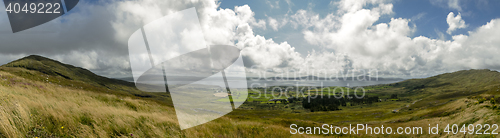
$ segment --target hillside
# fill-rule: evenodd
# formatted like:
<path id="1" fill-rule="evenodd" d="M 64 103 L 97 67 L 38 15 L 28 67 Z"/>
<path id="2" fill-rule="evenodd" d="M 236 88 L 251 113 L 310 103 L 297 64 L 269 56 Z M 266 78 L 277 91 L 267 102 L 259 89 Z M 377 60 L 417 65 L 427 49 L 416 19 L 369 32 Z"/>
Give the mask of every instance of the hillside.
<path id="1" fill-rule="evenodd" d="M 419 126 L 426 128 L 430 124 L 444 126 L 448 124 L 459 124 L 460 126 L 464 124 L 496 124 L 500 123 L 500 107 L 496 104 L 500 103 L 500 73 L 496 71 L 484 70 L 465 70 L 419 79 L 412 79 L 390 84 L 383 84 L 363 87 L 366 91 L 365 96 L 381 98 L 379 102 L 371 103 L 349 103 L 346 105 L 339 106 L 340 110 L 329 111 L 324 108 L 311 108 L 305 109 L 302 103 L 308 101 L 307 96 L 315 97 L 321 95 L 324 97 L 333 96 L 330 90 L 334 90 L 337 93 L 350 90 L 352 95 L 354 88 L 339 87 L 328 87 L 306 91 L 306 95 L 298 97 L 298 101 L 291 103 L 273 102 L 268 100 L 275 99 L 287 99 L 278 92 L 269 92 L 277 87 L 268 87 L 265 96 L 260 96 L 258 91 L 263 92 L 264 88 L 250 91 L 247 102 L 237 112 L 233 112 L 228 116 L 234 118 L 239 118 L 243 117 L 247 120 L 253 120 L 261 122 L 273 122 L 270 124 L 281 124 L 285 127 L 293 123 L 306 127 L 316 127 L 325 124 L 331 124 L 337 126 L 348 126 L 351 124 L 368 124 L 372 126 L 398 127 Z M 493 137 L 498 137 L 495 135 L 483 135 L 451 134 L 443 133 L 443 126 L 439 135 L 430 135 L 426 134 L 416 135 L 367 135 L 373 137 L 474 137 L 478 136 Z M 339 135 L 349 137 L 366 137 L 366 135 Z M 296 96 L 295 91 L 291 91 L 287 94 L 291 96 Z M 328 103 L 321 104 L 313 106 L 329 106 Z M 340 136 L 338 135 L 328 135 L 331 136 Z M 280 86 L 284 88 L 288 86 Z"/>
<path id="2" fill-rule="evenodd" d="M 368 124 L 375 126 L 424 126 L 437 123 L 441 126 L 452 123 L 459 124 L 500 123 L 500 107 L 496 105 L 500 102 L 500 73 L 496 71 L 484 70 L 466 70 L 443 74 L 421 79 L 411 79 L 396 83 L 370 86 L 364 87 L 367 96 L 373 97 L 378 96 L 382 101 L 376 103 L 342 106 L 341 110 L 331 111 L 313 111 L 303 108 L 300 100 L 292 103 L 274 102 L 268 102 L 272 98 L 280 98 L 281 94 L 277 93 L 267 93 L 259 97 L 261 89 L 249 90 L 249 95 L 244 104 L 229 114 L 205 124 L 181 131 L 177 122 L 175 111 L 168 93 L 149 93 L 140 91 L 135 88 L 133 83 L 99 76 L 85 69 L 66 64 L 39 56 L 32 55 L 0 66 L 0 137 L 291 137 L 311 137 L 328 135 L 290 135 L 290 124 L 297 124 L 303 126 L 317 127 L 323 124 L 329 124 L 337 126 L 346 126 L 357 123 Z M 376 137 L 428 137 L 432 135 L 368 135 Z M 473 135 L 453 135 L 441 133 L 437 137 L 470 137 Z M 321 88 L 317 90 L 311 90 L 310 97 L 320 92 L 327 92 L 327 88 Z M 330 135 L 328 136 L 366 137 L 367 135 Z M 397 99 L 391 96 L 397 94 Z M 341 87 L 346 90 L 351 88 Z"/>
<path id="3" fill-rule="evenodd" d="M 77 67 L 67 64 L 62 63 L 51 59 L 36 55 L 31 55 L 26 57 L 13 61 L 4 65 L 0 66 L 5 68 L 10 67 L 10 68 L 25 69 L 35 71 L 54 77 L 60 77 L 65 79 L 68 81 L 77 81 L 89 83 L 94 85 L 98 85 L 102 87 L 105 87 L 109 89 L 114 89 L 131 92 L 137 90 L 122 88 L 125 87 L 129 88 L 135 84 L 129 82 L 113 79 L 111 79 L 97 75 L 84 68 Z M 119 87 L 112 87 L 114 86 L 121 86 Z M 18 73 L 15 70 L 14 73 Z"/>
<path id="4" fill-rule="evenodd" d="M 141 91 L 136 88 L 134 83 L 121 80 L 108 78 L 97 75 L 86 69 L 67 64 L 62 63 L 58 61 L 36 55 L 32 55 L 13 61 L 4 65 L 0 66 L 0 71 L 8 72 L 15 75 L 31 80 L 52 83 L 65 87 L 84 90 L 111 94 L 153 100 L 157 102 L 171 106 L 173 106 L 170 97 L 168 93 L 150 93 Z"/>
<path id="5" fill-rule="evenodd" d="M 28 56 L 0 67 L 0 137 L 241 137 L 245 136 L 260 137 L 270 136 L 277 137 L 283 137 L 287 135 L 287 131 L 284 127 L 249 121 L 232 120 L 226 117 L 219 118 L 209 123 L 199 126 L 195 129 L 181 131 L 177 122 L 175 111 L 172 106 L 170 96 L 166 93 L 146 93 L 139 91 L 133 87 L 133 83 L 118 80 L 110 79 L 96 75 L 85 69 L 61 63 L 57 61 L 38 56 Z M 265 127 L 270 129 L 261 129 Z"/>
<path id="6" fill-rule="evenodd" d="M 500 85 L 500 73 L 496 71 L 492 71 L 487 69 L 481 70 L 464 70 L 451 73 L 447 73 L 427 78 L 421 79 L 412 79 L 400 82 L 394 86 L 401 86 L 410 89 L 436 88 L 449 89 L 462 89 L 465 91 L 475 91 L 479 90 L 487 92 L 492 92 L 493 89 L 487 89 Z"/>
<path id="7" fill-rule="evenodd" d="M 432 77 L 421 79 L 413 79 L 407 80 L 397 83 L 386 85 L 388 86 L 392 86 L 391 90 L 398 90 L 397 94 L 404 96 L 408 96 L 414 99 L 424 99 L 420 101 L 414 106 L 425 106 L 421 104 L 428 103 L 431 101 L 440 101 L 433 105 L 439 105 L 439 103 L 443 103 L 450 100 L 455 100 L 461 98 L 470 98 L 475 96 L 486 95 L 493 95 L 500 94 L 500 73 L 496 71 L 492 71 L 487 69 L 481 70 L 464 70 L 451 73 L 447 73 L 438 75 Z"/>

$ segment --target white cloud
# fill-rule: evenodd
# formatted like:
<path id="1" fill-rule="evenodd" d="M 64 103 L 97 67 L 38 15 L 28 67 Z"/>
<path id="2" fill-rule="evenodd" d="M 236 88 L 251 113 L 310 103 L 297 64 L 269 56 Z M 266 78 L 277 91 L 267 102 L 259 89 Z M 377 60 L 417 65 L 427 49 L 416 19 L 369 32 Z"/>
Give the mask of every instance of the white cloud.
<path id="1" fill-rule="evenodd" d="M 280 19 L 279 20 L 272 17 L 268 17 L 267 22 L 267 23 L 274 31 L 278 31 L 281 28 L 289 23 L 289 19 L 288 16 L 286 16 Z"/>
<path id="2" fill-rule="evenodd" d="M 280 0 L 277 0 L 273 2 L 272 2 L 269 0 L 264 1 L 267 2 L 265 3 L 271 7 L 271 9 L 277 8 L 275 9 L 278 9 L 280 8 L 279 1 Z"/>
<path id="3" fill-rule="evenodd" d="M 9 57 L 3 63 L 16 59 L 20 56 L 32 54 L 37 54 L 60 60 L 66 63 L 87 68 L 106 76 L 111 76 L 115 77 L 120 75 L 129 74 L 130 69 L 128 59 L 127 41 L 131 34 L 145 24 L 169 14 L 189 8 L 196 7 L 203 32 L 208 45 L 219 44 L 235 45 L 237 43 L 246 43 L 243 46 L 264 53 L 271 53 L 266 55 L 260 56 L 270 56 L 266 58 L 254 58 L 257 56 L 251 56 L 255 63 L 267 66 L 274 66 L 279 64 L 275 62 L 286 61 L 300 56 L 293 53 L 294 49 L 285 42 L 281 43 L 276 43 L 270 39 L 267 39 L 261 36 L 253 35 L 253 28 L 257 28 L 266 29 L 266 20 L 258 20 L 254 18 L 254 13 L 248 5 L 237 6 L 232 9 L 220 9 L 217 1 L 212 0 L 186 1 L 156 1 L 152 0 L 124 1 L 117 0 L 115 1 L 109 1 L 108 4 L 99 5 L 91 3 L 80 3 L 71 13 L 49 23 L 46 25 L 61 26 L 57 33 L 49 35 L 45 34 L 21 35 L 4 35 L 0 38 L 4 46 L 0 51 L 0 57 Z M 262 61 L 269 59 L 279 59 L 276 61 Z M 7 17 L 2 15 L 0 18 L 4 19 Z M 282 53 L 279 56 L 272 53 Z M 62 40 L 60 41 L 46 41 L 48 40 Z M 2 21 L 1 25 L 6 25 Z"/>
<path id="4" fill-rule="evenodd" d="M 271 28 L 275 31 L 277 31 L 279 26 L 278 21 L 275 19 L 271 17 L 268 17 L 268 23 L 270 27 L 271 25 Z"/>
<path id="5" fill-rule="evenodd" d="M 424 17 L 426 17 L 424 16 L 428 13 L 425 12 L 421 12 L 423 13 L 420 13 L 412 17 L 411 16 L 411 21 L 416 21 L 422 19 Z"/>
<path id="6" fill-rule="evenodd" d="M 262 36 L 258 35 L 254 35 L 253 32 L 248 24 L 242 24 L 237 27 L 238 37 L 237 35 L 238 43 L 235 45 L 241 48 L 245 48 L 242 51 L 242 55 L 247 58 L 246 62 L 251 66 L 256 65 L 258 68 L 267 69 L 287 67 L 292 67 L 296 66 L 300 64 L 302 60 L 299 53 L 295 52 L 295 48 L 291 47 L 287 42 L 283 42 L 278 44 L 271 39 L 267 39 Z"/>
<path id="7" fill-rule="evenodd" d="M 454 9 L 459 10 L 457 11 L 461 11 L 462 10 L 459 3 L 459 0 L 449 0 L 448 3 L 448 7 Z"/>
<path id="8" fill-rule="evenodd" d="M 299 65 L 298 64 L 302 61 L 300 54 L 295 51 L 295 49 L 286 42 L 277 43 L 272 40 L 259 35 L 254 34 L 253 28 L 265 28 L 266 22 L 262 20 L 256 20 L 254 17 L 254 13 L 248 5 L 237 6 L 233 9 L 218 9 L 217 5 L 211 4 L 207 4 L 197 8 L 198 14 L 207 44 L 211 45 L 216 44 L 236 45 L 238 47 L 243 49 L 242 54 L 245 58 L 246 62 L 259 68 L 279 68 Z M 141 7 L 149 5 L 141 1 L 135 1 L 135 8 L 130 7 L 122 10 L 119 10 L 125 12 L 116 12 L 118 17 L 125 17 L 123 19 L 113 22 L 116 30 L 129 30 L 128 25 L 137 22 L 134 18 L 143 19 L 153 15 L 131 12 L 125 9 L 149 9 L 153 11 L 159 10 L 158 7 L 162 7 L 161 3 L 156 7 Z M 274 20 L 268 24 L 275 30 L 279 29 L 284 24 L 287 22 L 284 18 L 281 23 L 272 18 Z M 122 34 L 117 32 L 117 35 Z"/>
<path id="9" fill-rule="evenodd" d="M 446 32 L 449 34 L 450 34 L 457 29 L 460 29 L 465 28 L 469 25 L 466 25 L 464 20 L 461 18 L 461 14 L 459 12 L 457 16 L 455 16 L 453 12 L 450 12 L 448 15 L 446 20 L 449 26 L 449 27 Z"/>
<path id="10" fill-rule="evenodd" d="M 442 40 L 446 40 L 446 36 L 443 32 L 439 31 L 436 27 L 434 30 L 438 36 L 439 39 Z"/>
<path id="11" fill-rule="evenodd" d="M 377 69 L 381 74 L 392 75 L 398 77 L 416 77 L 432 75 L 463 69 L 480 68 L 500 69 L 500 55 L 496 53 L 500 48 L 500 38 L 500 19 L 495 19 L 467 34 L 452 36 L 452 40 L 440 39 L 433 39 L 423 36 L 411 37 L 417 26 L 409 25 L 410 19 L 400 18 L 393 18 L 387 22 L 380 21 L 381 16 L 393 15 L 392 6 L 389 0 L 344 0 L 333 3 L 340 10 L 323 16 L 307 10 L 298 10 L 295 14 L 278 19 L 268 17 L 267 21 L 255 19 L 253 10 L 247 5 L 237 6 L 233 9 L 220 9 L 215 1 L 209 0 L 201 0 L 188 2 L 142 0 L 138 1 L 114 1 L 106 6 L 93 5 L 77 6 L 81 8 L 76 12 L 64 17 L 65 24 L 61 30 L 71 30 L 71 32 L 62 32 L 55 37 L 62 41 L 48 43 L 48 36 L 35 35 L 31 36 L 22 35 L 23 40 L 28 39 L 33 41 L 26 42 L 16 38 L 2 36 L 1 41 L 7 45 L 17 45 L 11 49 L 2 47 L 0 57 L 15 59 L 20 55 L 33 54 L 40 54 L 53 58 L 59 59 L 67 63 L 88 68 L 108 76 L 119 76 L 130 70 L 128 63 L 128 54 L 126 41 L 133 32 L 146 23 L 174 12 L 196 6 L 201 26 L 208 45 L 221 44 L 234 45 L 243 49 L 242 54 L 249 65 L 256 65 L 258 69 L 277 69 L 290 68 L 301 71 L 309 69 L 322 69 L 343 71 L 347 69 Z M 255 28 L 265 29 L 267 24 L 274 30 L 279 30 L 284 24 L 289 24 L 294 28 L 301 29 L 304 38 L 309 44 L 318 46 L 325 51 L 312 51 L 307 55 L 303 56 L 296 51 L 294 47 L 287 42 L 275 42 L 274 40 L 254 33 Z M 451 12 L 446 20 L 450 25 L 450 35 L 453 30 L 467 27 L 460 14 L 456 16 Z M 289 7 L 294 4 L 287 0 Z M 34 43 L 40 46 L 33 47 Z"/>
<path id="12" fill-rule="evenodd" d="M 292 11 L 291 7 L 295 5 L 294 4 L 291 0 L 285 0 L 286 4 L 287 2 L 288 8 L 287 14 L 291 12 L 292 12 Z"/>
<path id="13" fill-rule="evenodd" d="M 392 11 L 392 4 L 385 4 L 391 0 L 342 0 L 340 1 L 333 4 L 335 4 L 338 6 L 339 10 L 338 12 L 340 13 L 353 12 L 361 10 L 366 6 L 369 5 L 378 5 L 378 7 L 374 8 L 373 9 L 385 14 L 393 12 Z"/>
<path id="14" fill-rule="evenodd" d="M 479 69 L 483 68 L 500 69 L 500 63 L 494 61 L 500 60 L 500 56 L 494 53 L 499 50 L 500 41 L 494 37 L 499 36 L 500 26 L 499 19 L 495 19 L 483 26 L 471 32 L 467 35 L 458 35 L 452 36 L 453 40 L 437 39 L 432 39 L 424 36 L 414 37 L 410 35 L 415 31 L 416 27 L 408 24 L 409 19 L 399 18 L 392 18 L 390 22 L 382 22 L 378 23 L 381 16 L 392 13 L 393 12 L 379 7 L 393 7 L 381 1 L 341 1 L 336 3 L 341 12 L 328 15 L 323 18 L 319 18 L 319 15 L 313 12 L 304 10 L 299 10 L 296 14 L 291 16 L 294 21 L 292 24 L 303 28 L 303 34 L 306 41 L 310 44 L 330 49 L 335 54 L 340 54 L 344 53 L 349 64 L 343 63 L 337 63 L 341 65 L 347 65 L 352 64 L 350 68 L 359 69 L 377 69 L 383 74 L 404 77 L 424 77 L 441 73 L 465 69 Z M 461 28 L 467 27 L 459 15 L 455 16 L 452 13 L 447 17 L 451 17 L 450 27 L 451 31 Z M 305 60 L 310 62 L 317 61 L 320 63 L 322 61 L 309 55 Z M 332 62 L 330 65 L 335 66 Z M 373 6 L 365 6 L 371 4 Z"/>
<path id="15" fill-rule="evenodd" d="M 461 8 L 460 0 L 430 0 L 431 4 L 442 7 L 451 9 L 459 11 L 462 11 L 462 6 Z"/>

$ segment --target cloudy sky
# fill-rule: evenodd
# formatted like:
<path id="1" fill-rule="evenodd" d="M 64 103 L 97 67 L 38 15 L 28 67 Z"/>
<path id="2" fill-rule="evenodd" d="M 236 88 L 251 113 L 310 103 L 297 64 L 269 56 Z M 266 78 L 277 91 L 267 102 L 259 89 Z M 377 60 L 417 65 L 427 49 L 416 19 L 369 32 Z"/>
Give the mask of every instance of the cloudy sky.
<path id="1" fill-rule="evenodd" d="M 131 77 L 127 40 L 135 31 L 145 24 L 161 17 L 193 7 L 197 10 L 199 20 L 207 44 L 217 44 L 234 45 L 242 50 L 244 61 L 250 74 L 258 71 L 279 72 L 314 70 L 326 70 L 330 72 L 356 70 L 378 70 L 379 76 L 407 78 L 424 77 L 466 69 L 485 69 L 500 70 L 500 8 L 500 1 L 489 0 L 351 0 L 329 1 L 301 0 L 265 0 L 237 1 L 191 0 L 187 1 L 171 0 L 114 0 L 104 1 L 82 0 L 72 11 L 48 23 L 17 33 L 12 33 L 4 7 L 0 8 L 0 64 L 4 64 L 27 55 L 38 54 L 70 64 L 86 68 L 97 74 L 109 77 Z"/>

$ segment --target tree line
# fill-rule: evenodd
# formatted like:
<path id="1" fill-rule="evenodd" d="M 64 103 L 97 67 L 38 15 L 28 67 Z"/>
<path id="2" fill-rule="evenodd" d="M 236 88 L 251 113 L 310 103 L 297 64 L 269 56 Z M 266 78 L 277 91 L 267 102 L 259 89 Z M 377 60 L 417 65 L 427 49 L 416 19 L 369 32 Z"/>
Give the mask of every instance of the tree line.
<path id="1" fill-rule="evenodd" d="M 353 95 L 347 95 L 349 96 L 344 96 L 340 98 L 330 97 L 311 97 L 309 96 L 301 98 L 294 98 L 294 100 L 300 100 L 302 101 L 302 105 L 305 109 L 309 109 L 312 111 L 310 112 L 319 111 L 331 111 L 340 110 L 339 106 L 347 106 L 349 102 L 349 106 L 353 106 L 365 104 L 371 104 L 375 102 L 379 102 L 379 98 L 378 96 L 368 97 L 370 96 L 365 96 L 362 98 L 358 98 Z"/>

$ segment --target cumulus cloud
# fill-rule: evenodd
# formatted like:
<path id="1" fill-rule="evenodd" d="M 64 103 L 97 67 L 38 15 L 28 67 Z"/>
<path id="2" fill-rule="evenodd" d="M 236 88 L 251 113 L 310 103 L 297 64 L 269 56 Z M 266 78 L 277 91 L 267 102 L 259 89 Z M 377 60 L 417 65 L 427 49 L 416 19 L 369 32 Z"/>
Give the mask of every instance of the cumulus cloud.
<path id="1" fill-rule="evenodd" d="M 150 0 L 128 1 L 115 0 L 113 1 L 91 3 L 82 1 L 69 14 L 38 27 L 14 34 L 8 32 L 10 26 L 7 21 L 7 15 L 0 15 L 1 35 L 2 46 L 0 50 L 0 57 L 3 57 L 2 64 L 30 54 L 37 54 L 56 59 L 60 61 L 89 69 L 96 73 L 110 77 L 119 77 L 130 76 L 130 68 L 128 54 L 127 41 L 131 34 L 142 26 L 166 15 L 192 7 L 196 7 L 203 32 L 208 45 L 218 44 L 237 45 L 244 50 L 242 54 L 252 63 L 264 67 L 273 67 L 295 65 L 295 60 L 301 58 L 287 42 L 277 43 L 270 39 L 254 34 L 252 29 L 257 28 L 266 29 L 266 20 L 258 20 L 254 18 L 254 13 L 248 5 L 236 6 L 232 9 L 219 9 L 218 1 L 210 0 L 188 1 L 158 1 Z"/>
<path id="2" fill-rule="evenodd" d="M 39 54 L 71 64 L 84 67 L 102 75 L 111 77 L 130 76 L 130 67 L 128 59 L 127 41 L 131 34 L 145 24 L 169 14 L 195 6 L 207 45 L 219 44 L 234 45 L 241 49 L 247 69 L 268 71 L 287 70 L 302 72 L 309 70 L 345 71 L 359 69 L 377 69 L 381 75 L 400 77 L 425 77 L 431 75 L 463 69 L 478 68 L 500 69 L 500 56 L 494 52 L 499 51 L 500 40 L 495 37 L 500 35 L 500 19 L 494 19 L 482 26 L 466 34 L 452 36 L 451 40 L 430 38 L 423 36 L 411 37 L 417 27 L 409 23 L 411 19 L 401 18 L 392 18 L 386 22 L 379 20 L 384 16 L 393 16 L 391 0 L 343 0 L 332 3 L 338 10 L 322 16 L 310 10 L 298 10 L 293 14 L 287 14 L 280 19 L 268 17 L 266 20 L 254 18 L 255 14 L 248 5 L 238 6 L 228 9 L 219 8 L 218 1 L 209 0 L 187 1 L 157 1 L 149 0 L 127 1 L 116 0 L 107 2 L 87 3 L 82 1 L 73 11 L 63 17 L 41 26 L 17 34 L 5 33 L 6 28 L 0 28 L 2 47 L 0 47 L 0 62 L 5 63 L 28 54 Z M 311 51 L 306 55 L 302 55 L 296 51 L 295 47 L 287 42 L 279 42 L 254 33 L 255 28 L 266 29 L 266 25 L 274 30 L 278 30 L 285 25 L 289 25 L 293 28 L 299 29 L 308 44 L 319 47 L 321 51 Z M 448 34 L 458 29 L 467 27 L 460 14 L 456 16 L 451 12 L 446 19 L 450 26 Z M 0 15 L 0 27 L 9 26 L 6 15 Z M 294 6 L 290 1 L 286 0 L 289 6 Z M 45 32 L 52 29 L 52 33 Z"/>
<path id="3" fill-rule="evenodd" d="M 262 20 L 258 20 L 254 18 L 254 13 L 248 5 L 239 6 L 235 6 L 234 9 L 217 9 L 215 2 L 200 8 L 197 8 L 202 29 L 204 33 L 205 39 L 209 45 L 218 44 L 236 45 L 238 47 L 242 49 L 242 55 L 244 58 L 247 67 L 255 66 L 261 69 L 286 67 L 298 65 L 301 60 L 300 54 L 296 52 L 294 48 L 286 42 L 278 43 L 259 35 L 254 34 L 253 28 L 261 28 L 265 29 L 266 23 Z M 133 30 L 126 27 L 130 24 L 134 24 L 134 20 L 132 18 L 124 21 L 114 22 L 115 30 L 125 30 L 123 31 L 117 32 L 117 36 L 125 32 L 129 33 Z M 131 18 L 140 17 L 147 17 L 150 15 L 141 15 L 142 12 L 137 13 L 117 12 L 119 17 Z M 272 28 L 277 30 L 280 26 L 278 22 L 268 22 Z M 144 4 L 131 4 L 137 6 L 144 6 Z M 151 9 L 151 7 L 139 8 L 140 9 Z"/>
<path id="4" fill-rule="evenodd" d="M 466 25 L 464 20 L 461 18 L 461 14 L 459 12 L 457 16 L 455 16 L 453 12 L 450 12 L 447 17 L 446 20 L 448 24 L 449 28 L 447 29 L 447 33 L 450 34 L 457 29 L 460 29 L 465 28 L 469 25 Z"/>
<path id="5" fill-rule="evenodd" d="M 409 19 L 401 18 L 393 18 L 388 22 L 380 22 L 380 17 L 392 13 L 392 4 L 382 1 L 341 1 L 336 3 L 340 11 L 336 14 L 330 14 L 321 19 L 318 14 L 313 12 L 304 10 L 299 10 L 296 14 L 292 16 L 295 25 L 303 28 L 303 36 L 308 43 L 329 49 L 337 54 L 346 53 L 346 62 L 347 60 L 353 69 L 376 69 L 385 74 L 389 75 L 414 77 L 419 76 L 427 76 L 445 72 L 454 71 L 462 69 L 481 68 L 499 69 L 500 63 L 492 62 L 495 60 L 500 60 L 500 57 L 492 53 L 492 51 L 499 51 L 497 46 L 500 42 L 491 37 L 498 36 L 499 26 L 498 19 L 495 19 L 467 35 L 455 35 L 452 40 L 438 39 L 432 39 L 424 36 L 414 37 L 410 37 L 417 27 L 409 24 Z M 450 25 L 451 31 L 459 28 L 463 28 L 467 27 L 459 15 L 455 16 L 451 12 L 448 18 L 451 19 Z"/>
<path id="6" fill-rule="evenodd" d="M 288 67 L 292 67 L 296 66 L 300 64 L 302 59 L 299 53 L 295 51 L 295 48 L 290 45 L 286 42 L 279 43 L 279 44 L 275 42 L 271 39 L 267 39 L 262 36 L 258 35 L 254 35 L 253 32 L 248 24 L 239 25 L 237 30 L 238 34 L 237 38 L 238 40 L 237 46 L 243 49 L 242 54 L 246 59 L 247 67 L 256 66 L 262 69 L 267 69 Z"/>

